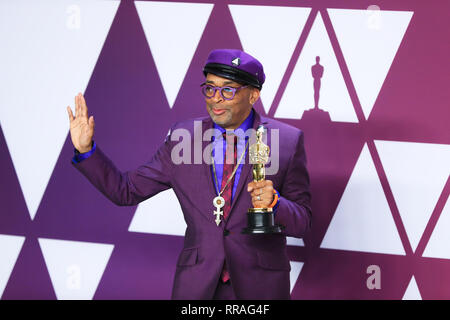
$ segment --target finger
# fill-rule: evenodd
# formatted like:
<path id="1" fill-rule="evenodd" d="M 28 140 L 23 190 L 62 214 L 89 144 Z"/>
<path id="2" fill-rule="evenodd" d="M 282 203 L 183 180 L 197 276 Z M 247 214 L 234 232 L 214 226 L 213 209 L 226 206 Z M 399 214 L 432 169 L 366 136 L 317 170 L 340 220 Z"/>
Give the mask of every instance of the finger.
<path id="1" fill-rule="evenodd" d="M 274 200 L 265 196 L 255 196 L 253 197 L 252 198 L 252 202 L 255 203 L 259 204 L 261 203 L 265 204 L 269 204 Z"/>
<path id="2" fill-rule="evenodd" d="M 255 189 L 250 195 L 253 197 L 257 197 L 259 196 L 260 198 L 271 199 L 273 196 L 273 192 L 271 190 L 265 189 Z"/>
<path id="3" fill-rule="evenodd" d="M 253 197 L 260 196 L 263 192 L 264 191 L 260 188 L 256 188 L 249 194 Z"/>
<path id="4" fill-rule="evenodd" d="M 77 97 L 76 95 L 77 105 L 77 117 L 81 118 L 83 117 L 82 108 L 82 103 L 80 97 L 81 93 L 78 93 Z"/>
<path id="5" fill-rule="evenodd" d="M 265 185 L 268 186 L 273 186 L 273 182 L 270 180 L 263 180 L 265 181 Z"/>
<path id="6" fill-rule="evenodd" d="M 273 184 L 271 180 L 261 180 L 263 181 L 258 181 L 258 187 L 274 186 L 273 185 Z"/>
<path id="7" fill-rule="evenodd" d="M 268 199 L 262 196 L 253 196 L 252 198 L 253 202 L 258 202 L 256 203 L 263 202 L 267 202 Z"/>
<path id="8" fill-rule="evenodd" d="M 268 194 L 269 195 L 273 195 L 273 191 L 274 189 L 272 185 L 267 185 L 263 188 L 263 192 Z"/>
<path id="9" fill-rule="evenodd" d="M 273 201 L 273 195 L 263 194 L 265 195 L 256 196 L 252 196 L 252 203 L 254 206 L 255 207 L 268 207 Z"/>
<path id="10" fill-rule="evenodd" d="M 79 95 L 75 96 L 74 100 L 75 104 L 75 118 L 79 117 L 79 107 L 78 100 L 78 96 Z"/>
<path id="11" fill-rule="evenodd" d="M 78 105 L 79 116 L 81 117 L 85 117 L 84 113 L 83 112 L 83 108 L 82 104 L 81 93 L 78 93 L 77 97 Z"/>
<path id="12" fill-rule="evenodd" d="M 255 188 L 261 188 L 265 186 L 266 184 L 265 180 L 260 180 L 262 181 L 255 181 L 254 189 Z"/>
<path id="13" fill-rule="evenodd" d="M 272 203 L 266 200 L 262 199 L 259 202 L 256 198 L 252 198 L 252 203 L 253 207 L 258 208 L 266 208 Z"/>
<path id="14" fill-rule="evenodd" d="M 67 109 L 69 117 L 70 122 L 71 124 L 74 119 L 74 117 L 71 109 L 70 106 L 67 106 Z"/>
<path id="15" fill-rule="evenodd" d="M 247 187 L 248 192 L 252 192 L 256 190 L 260 189 L 265 186 L 264 185 L 260 183 L 262 182 L 253 181 L 249 183 L 248 188 Z"/>
<path id="16" fill-rule="evenodd" d="M 269 185 L 261 188 L 255 188 L 251 193 L 252 196 L 262 195 L 263 194 L 272 195 L 273 193 L 273 187 Z"/>
<path id="17" fill-rule="evenodd" d="M 78 102 L 78 106 L 79 116 L 80 118 L 84 117 L 83 112 L 82 106 L 81 93 L 79 93 L 77 97 Z"/>
<path id="18" fill-rule="evenodd" d="M 94 129 L 95 124 L 94 119 L 94 118 L 92 115 L 89 119 L 89 125 L 91 129 Z"/>
<path id="19" fill-rule="evenodd" d="M 88 116 L 88 109 L 86 103 L 86 102 L 83 95 L 80 92 L 80 97 L 82 116 L 87 118 Z"/>
<path id="20" fill-rule="evenodd" d="M 273 182 L 270 180 L 263 180 L 259 181 L 251 181 L 248 185 L 247 191 L 250 192 L 251 192 L 255 189 L 262 188 L 268 186 L 273 187 Z"/>

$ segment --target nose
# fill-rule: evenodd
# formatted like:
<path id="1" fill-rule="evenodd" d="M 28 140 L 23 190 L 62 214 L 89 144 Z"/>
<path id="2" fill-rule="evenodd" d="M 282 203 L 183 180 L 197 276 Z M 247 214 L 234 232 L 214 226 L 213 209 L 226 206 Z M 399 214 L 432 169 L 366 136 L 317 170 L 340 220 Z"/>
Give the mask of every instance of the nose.
<path id="1" fill-rule="evenodd" d="M 215 103 L 222 102 L 223 100 L 222 96 L 220 94 L 220 90 L 218 90 L 220 89 L 216 90 L 214 96 L 212 98 Z"/>

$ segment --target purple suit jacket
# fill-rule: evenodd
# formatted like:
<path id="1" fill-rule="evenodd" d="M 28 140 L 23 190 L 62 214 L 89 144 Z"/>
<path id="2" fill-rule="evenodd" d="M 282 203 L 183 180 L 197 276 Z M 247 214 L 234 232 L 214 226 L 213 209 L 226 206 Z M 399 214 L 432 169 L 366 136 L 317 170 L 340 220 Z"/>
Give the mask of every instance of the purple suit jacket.
<path id="1" fill-rule="evenodd" d="M 268 129 L 267 144 L 271 146 L 270 129 L 279 129 L 279 171 L 273 175 L 266 175 L 266 179 L 272 180 L 274 188 L 281 194 L 280 203 L 275 214 L 275 222 L 286 227 L 281 235 L 262 234 L 250 235 L 241 234 L 241 230 L 247 226 L 247 210 L 252 207 L 251 198 L 247 190 L 248 183 L 252 181 L 252 166 L 249 162 L 247 153 L 228 219 L 216 226 L 212 201 L 216 195 L 210 165 L 206 164 L 174 164 L 171 160 L 171 150 L 179 141 L 172 141 L 169 136 L 150 161 L 134 170 L 121 173 L 99 148 L 87 159 L 74 165 L 98 189 L 113 202 L 121 206 L 133 206 L 168 188 L 173 188 L 181 206 L 187 226 L 184 242 L 184 247 L 178 258 L 172 293 L 172 299 L 211 299 L 216 289 L 225 259 L 237 299 L 290 299 L 289 262 L 286 245 L 286 236 L 302 238 L 310 225 L 311 217 L 309 183 L 302 131 L 296 128 L 275 120 L 263 117 L 255 112 L 253 128 L 256 129 L 261 123 Z M 194 120 L 201 124 L 202 133 L 214 126 L 210 116 L 176 123 L 171 130 L 182 128 L 190 131 L 194 147 Z M 202 141 L 202 151 L 211 142 Z"/>

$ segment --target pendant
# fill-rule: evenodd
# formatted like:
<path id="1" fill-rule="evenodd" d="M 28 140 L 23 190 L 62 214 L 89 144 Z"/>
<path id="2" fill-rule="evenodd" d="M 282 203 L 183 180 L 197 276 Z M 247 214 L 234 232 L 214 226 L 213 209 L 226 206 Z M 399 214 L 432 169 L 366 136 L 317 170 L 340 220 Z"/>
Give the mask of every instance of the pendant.
<path id="1" fill-rule="evenodd" d="M 225 200 L 223 197 L 219 196 L 218 196 L 213 199 L 213 204 L 216 209 L 213 214 L 217 217 L 216 218 L 215 221 L 218 227 L 221 221 L 221 220 L 220 216 L 224 214 L 223 213 L 221 209 L 225 204 Z"/>

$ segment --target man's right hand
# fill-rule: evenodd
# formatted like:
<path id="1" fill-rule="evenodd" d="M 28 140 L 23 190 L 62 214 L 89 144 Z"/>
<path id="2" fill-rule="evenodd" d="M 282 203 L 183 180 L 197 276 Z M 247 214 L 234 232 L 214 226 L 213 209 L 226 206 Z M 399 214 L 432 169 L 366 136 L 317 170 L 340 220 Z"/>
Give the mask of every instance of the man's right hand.
<path id="1" fill-rule="evenodd" d="M 83 96 L 80 92 L 75 98 L 75 118 L 73 115 L 72 110 L 69 105 L 67 108 L 70 122 L 70 129 L 71 139 L 74 146 L 80 153 L 85 153 L 91 150 L 92 146 L 92 140 L 94 133 L 94 120 L 93 116 L 88 118 L 88 111 L 86 103 Z"/>

